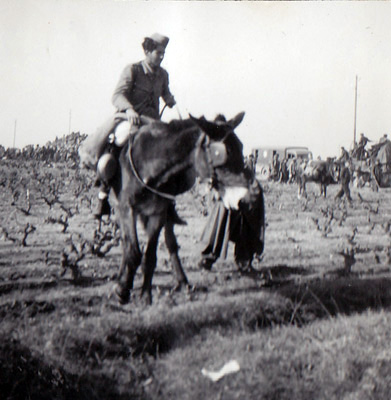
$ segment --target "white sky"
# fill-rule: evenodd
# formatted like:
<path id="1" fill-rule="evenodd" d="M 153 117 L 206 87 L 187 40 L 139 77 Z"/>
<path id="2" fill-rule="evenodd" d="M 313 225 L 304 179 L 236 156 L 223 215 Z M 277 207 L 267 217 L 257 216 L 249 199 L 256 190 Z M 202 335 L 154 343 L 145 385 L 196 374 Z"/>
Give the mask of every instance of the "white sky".
<path id="1" fill-rule="evenodd" d="M 230 118 L 242 111 L 246 112 L 245 119 L 236 131 L 244 144 L 246 154 L 252 147 L 266 145 L 304 145 L 322 157 L 338 155 L 341 146 L 350 147 L 353 140 L 355 81 L 358 74 L 357 138 L 362 131 L 375 142 L 385 133 L 391 134 L 391 2 L 228 2 L 76 0 L 0 0 L 0 144 L 12 148 L 16 121 L 16 147 L 32 144 L 42 144 L 68 133 L 71 120 L 71 131 L 91 133 L 114 111 L 111 96 L 124 65 L 144 59 L 141 43 L 145 36 L 158 32 L 171 37 L 162 66 L 170 73 L 170 86 L 183 117 L 190 114 L 212 118 L 220 112 Z M 177 111 L 166 109 L 163 119 L 178 118 Z"/>

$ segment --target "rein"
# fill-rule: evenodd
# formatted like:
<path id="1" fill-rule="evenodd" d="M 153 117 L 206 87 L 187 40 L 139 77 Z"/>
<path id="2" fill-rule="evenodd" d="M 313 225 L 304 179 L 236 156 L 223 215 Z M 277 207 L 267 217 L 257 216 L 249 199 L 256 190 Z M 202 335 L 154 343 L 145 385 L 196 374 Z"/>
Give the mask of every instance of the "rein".
<path id="1" fill-rule="evenodd" d="M 130 164 L 133 173 L 137 180 L 144 188 L 157 195 L 171 201 L 175 201 L 175 196 L 158 190 L 153 188 L 143 181 L 136 169 L 133 159 L 132 154 L 133 143 L 135 135 L 132 135 L 132 139 L 129 143 L 129 153 L 128 151 Z"/>
<path id="2" fill-rule="evenodd" d="M 208 166 L 210 178 L 213 186 L 216 180 L 216 173 L 215 169 L 213 165 L 212 157 L 210 149 L 210 140 L 208 136 L 204 133 L 203 134 L 200 141 L 202 147 L 204 147 Z"/>

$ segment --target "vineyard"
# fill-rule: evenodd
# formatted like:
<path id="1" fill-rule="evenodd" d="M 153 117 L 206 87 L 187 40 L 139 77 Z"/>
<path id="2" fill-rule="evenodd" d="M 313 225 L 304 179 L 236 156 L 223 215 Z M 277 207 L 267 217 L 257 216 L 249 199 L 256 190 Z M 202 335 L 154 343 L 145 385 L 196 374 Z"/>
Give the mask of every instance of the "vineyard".
<path id="1" fill-rule="evenodd" d="M 135 288 L 130 304 L 121 307 L 111 295 L 121 256 L 119 232 L 114 216 L 99 223 L 91 216 L 97 198 L 93 173 L 79 169 L 72 158 L 63 160 L 14 159 L 0 159 L 0 256 L 0 335 L 0 391 L 2 399 L 260 399 L 385 399 L 391 388 L 390 322 L 391 282 L 391 188 L 374 192 L 368 187 L 352 188 L 353 204 L 333 201 L 338 186 L 329 186 L 327 199 L 318 196 L 318 186 L 309 184 L 309 197 L 298 200 L 296 184 L 264 183 L 267 222 L 265 253 L 253 266 L 260 272 L 253 277 L 240 274 L 233 262 L 233 248 L 229 248 L 227 259 L 218 261 L 210 272 L 199 270 L 199 241 L 212 199 L 202 185 L 179 197 L 177 203 L 178 214 L 187 221 L 187 225 L 175 227 L 184 268 L 194 289 L 175 292 L 171 291 L 173 278 L 164 241 L 158 246 L 158 265 L 154 279 L 153 306 L 147 307 L 137 301 L 141 283 L 141 270 L 136 277 Z M 229 361 L 236 361 L 237 369 L 215 381 L 204 371 L 218 371 Z"/>

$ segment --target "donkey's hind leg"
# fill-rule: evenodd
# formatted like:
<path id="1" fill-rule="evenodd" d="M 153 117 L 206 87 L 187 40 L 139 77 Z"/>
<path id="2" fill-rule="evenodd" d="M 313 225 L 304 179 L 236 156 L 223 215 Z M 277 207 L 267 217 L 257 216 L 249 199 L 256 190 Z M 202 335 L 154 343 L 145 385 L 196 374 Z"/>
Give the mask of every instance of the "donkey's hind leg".
<path id="1" fill-rule="evenodd" d="M 142 264 L 144 279 L 142 287 L 141 298 L 144 299 L 147 304 L 152 304 L 152 280 L 154 272 L 156 267 L 157 257 L 157 246 L 160 233 L 163 226 L 163 221 L 162 216 L 158 215 L 156 216 L 151 216 L 147 218 L 144 218 L 144 223 L 148 239 L 147 245 L 145 251 L 143 255 Z"/>
<path id="2" fill-rule="evenodd" d="M 171 221 L 167 221 L 165 225 L 165 242 L 170 255 L 170 259 L 172 268 L 175 274 L 177 282 L 173 290 L 180 289 L 184 285 L 188 286 L 188 281 L 179 258 L 178 253 L 179 246 L 178 246 L 174 232 L 174 226 Z"/>
<path id="3" fill-rule="evenodd" d="M 122 244 L 122 258 L 120 271 L 117 285 L 115 289 L 115 293 L 120 303 L 125 305 L 129 300 L 130 292 L 133 288 L 133 282 L 136 271 L 141 262 L 142 255 L 139 246 L 136 226 L 137 220 L 137 215 L 131 207 L 117 207 L 116 211 L 119 213 Z"/>

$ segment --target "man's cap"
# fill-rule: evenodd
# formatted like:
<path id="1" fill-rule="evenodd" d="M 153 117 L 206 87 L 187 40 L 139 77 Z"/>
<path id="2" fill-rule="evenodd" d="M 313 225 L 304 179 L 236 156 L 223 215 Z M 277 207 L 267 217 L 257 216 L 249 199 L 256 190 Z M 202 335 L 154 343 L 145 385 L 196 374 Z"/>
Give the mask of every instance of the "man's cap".
<path id="1" fill-rule="evenodd" d="M 169 41 L 169 38 L 165 36 L 158 33 L 155 33 L 147 38 L 151 39 L 158 44 L 164 46 L 162 47 L 166 47 Z"/>

